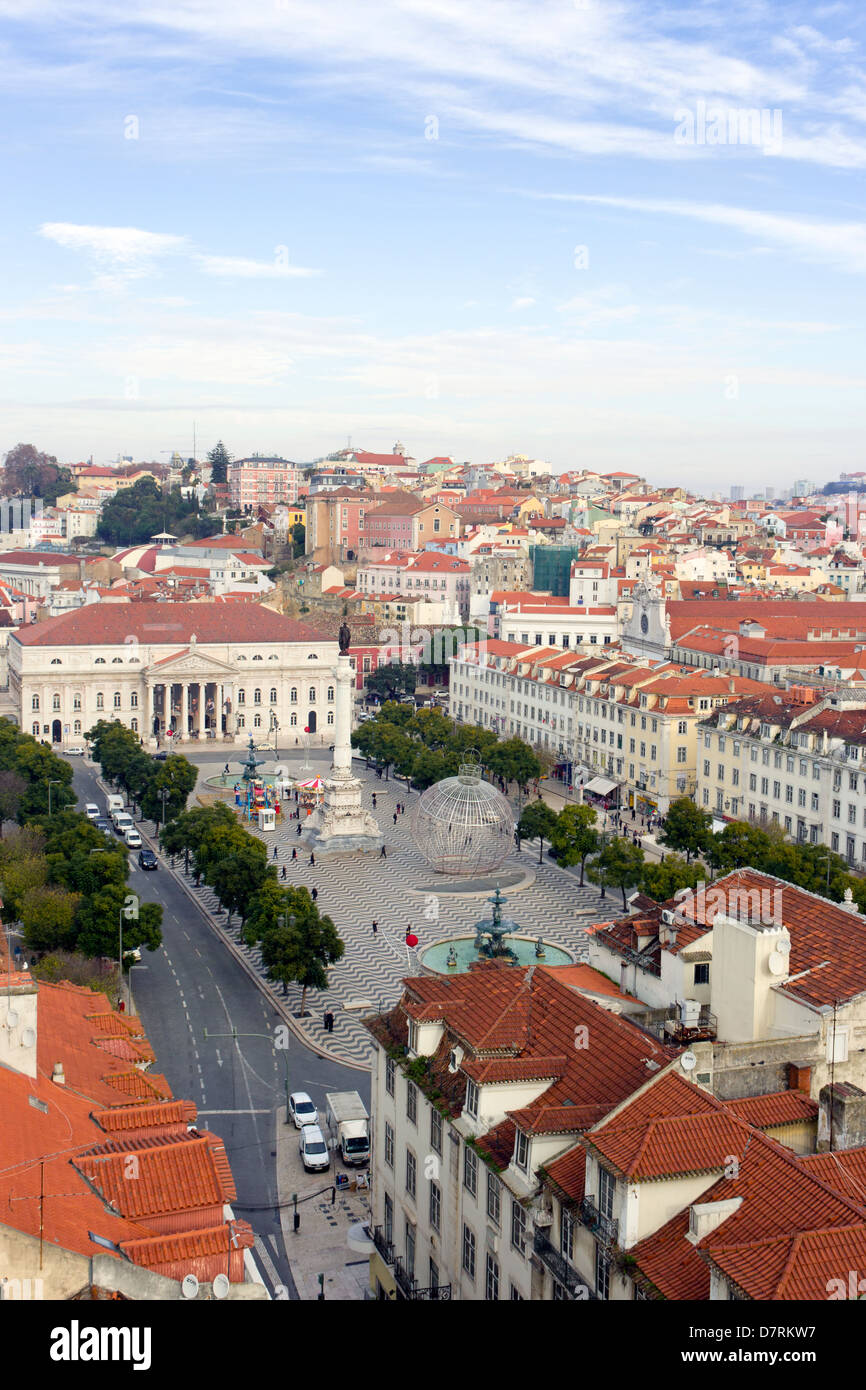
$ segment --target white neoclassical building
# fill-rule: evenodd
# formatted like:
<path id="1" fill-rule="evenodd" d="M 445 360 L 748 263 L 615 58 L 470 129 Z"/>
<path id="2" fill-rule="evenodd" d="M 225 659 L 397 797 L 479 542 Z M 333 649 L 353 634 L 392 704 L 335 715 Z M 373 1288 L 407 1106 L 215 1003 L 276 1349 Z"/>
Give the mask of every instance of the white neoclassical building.
<path id="1" fill-rule="evenodd" d="M 130 604 L 94 604 L 10 633 L 8 645 L 9 696 L 22 730 L 61 746 L 78 741 L 100 719 L 116 719 L 140 735 L 145 745 L 212 739 L 228 742 L 262 741 L 273 738 L 276 745 L 304 744 L 306 729 L 312 744 L 333 742 L 338 644 L 300 623 L 253 604 L 143 602 Z"/>

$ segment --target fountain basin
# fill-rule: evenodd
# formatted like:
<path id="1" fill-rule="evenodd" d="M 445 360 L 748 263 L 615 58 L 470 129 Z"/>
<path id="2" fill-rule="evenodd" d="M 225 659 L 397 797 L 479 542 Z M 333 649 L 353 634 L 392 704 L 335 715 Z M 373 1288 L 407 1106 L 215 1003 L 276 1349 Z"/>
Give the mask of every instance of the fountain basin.
<path id="1" fill-rule="evenodd" d="M 474 947 L 475 935 L 468 935 L 464 937 L 452 937 L 432 944 L 419 953 L 419 961 L 423 968 L 437 974 L 454 975 L 466 972 L 473 963 L 489 959 Z M 518 956 L 515 962 L 504 956 L 505 962 L 521 966 L 540 965 L 560 966 L 573 964 L 576 958 L 568 951 L 544 941 L 544 957 L 536 956 L 537 938 L 508 934 L 504 943 Z M 446 962 L 452 946 L 457 959 L 457 965 L 449 967 Z"/>

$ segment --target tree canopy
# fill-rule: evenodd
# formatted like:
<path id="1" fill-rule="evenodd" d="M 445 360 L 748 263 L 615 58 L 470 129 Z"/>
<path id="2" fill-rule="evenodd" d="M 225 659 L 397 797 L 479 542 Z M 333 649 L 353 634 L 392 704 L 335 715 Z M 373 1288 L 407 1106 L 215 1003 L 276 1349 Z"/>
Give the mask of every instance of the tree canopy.
<path id="1" fill-rule="evenodd" d="M 121 489 L 103 505 L 96 531 L 100 539 L 115 545 L 135 545 L 147 543 L 153 536 L 166 530 L 181 537 L 202 538 L 210 534 L 219 524 L 216 518 L 202 515 L 196 497 L 184 497 L 178 486 L 165 494 L 156 481 L 148 476 L 135 482 L 131 487 Z"/>

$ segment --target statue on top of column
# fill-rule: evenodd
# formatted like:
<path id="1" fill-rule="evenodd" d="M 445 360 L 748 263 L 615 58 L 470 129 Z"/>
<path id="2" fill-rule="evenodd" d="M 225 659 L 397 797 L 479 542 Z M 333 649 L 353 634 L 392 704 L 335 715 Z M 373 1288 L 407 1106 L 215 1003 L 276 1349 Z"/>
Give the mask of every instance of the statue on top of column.
<path id="1" fill-rule="evenodd" d="M 338 634 L 339 649 L 341 655 L 346 654 L 349 650 L 351 635 L 349 627 L 344 619 L 341 623 Z"/>

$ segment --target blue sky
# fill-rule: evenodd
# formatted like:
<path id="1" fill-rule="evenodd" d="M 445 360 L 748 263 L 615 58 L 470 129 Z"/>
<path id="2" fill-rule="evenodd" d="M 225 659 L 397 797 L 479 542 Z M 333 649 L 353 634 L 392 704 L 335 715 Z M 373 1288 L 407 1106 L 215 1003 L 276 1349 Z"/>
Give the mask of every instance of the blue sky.
<path id="1" fill-rule="evenodd" d="M 398 437 L 417 458 L 444 453 L 481 462 L 521 451 L 565 467 L 632 468 L 663 484 L 682 480 L 708 490 L 832 477 L 863 465 L 863 291 L 865 268 L 866 64 L 862 6 L 606 3 L 601 0 L 391 0 L 266 0 L 251 6 L 216 0 L 110 6 L 91 0 L 0 0 L 0 94 L 4 203 L 0 247 L 7 276 L 0 308 L 0 450 L 27 439 L 65 459 L 191 452 L 194 420 L 200 452 L 221 436 L 234 452 L 273 451 L 305 461 L 346 443 L 387 450 Z"/>

